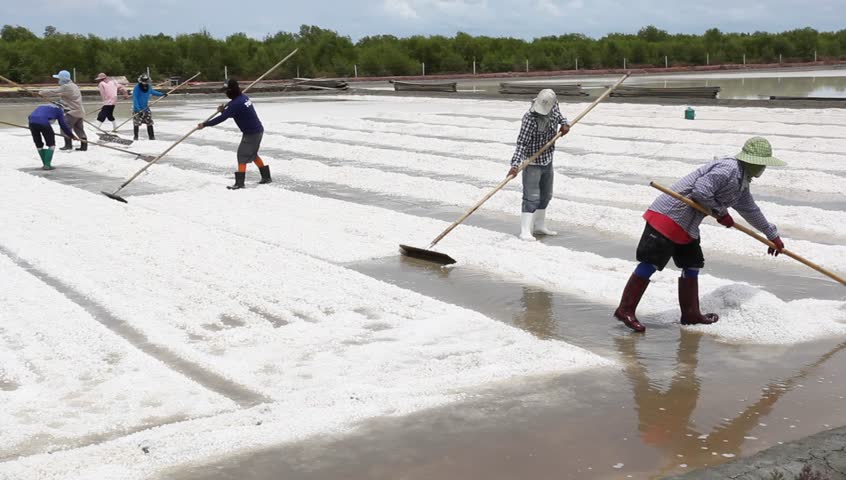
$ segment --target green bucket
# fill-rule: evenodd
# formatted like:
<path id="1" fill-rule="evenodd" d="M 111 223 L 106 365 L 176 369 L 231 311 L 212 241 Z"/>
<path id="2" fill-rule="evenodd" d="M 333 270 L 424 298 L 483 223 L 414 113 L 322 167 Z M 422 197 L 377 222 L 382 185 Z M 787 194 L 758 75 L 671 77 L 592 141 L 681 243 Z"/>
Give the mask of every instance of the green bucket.
<path id="1" fill-rule="evenodd" d="M 694 120 L 695 118 L 695 110 L 691 107 L 689 107 L 685 110 L 684 117 L 687 120 Z"/>

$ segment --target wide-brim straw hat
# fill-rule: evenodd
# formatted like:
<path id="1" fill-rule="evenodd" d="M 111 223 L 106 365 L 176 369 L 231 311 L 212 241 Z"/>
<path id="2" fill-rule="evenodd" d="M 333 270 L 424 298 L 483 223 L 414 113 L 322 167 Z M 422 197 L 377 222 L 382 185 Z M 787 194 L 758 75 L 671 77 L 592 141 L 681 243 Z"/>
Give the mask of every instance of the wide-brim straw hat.
<path id="1" fill-rule="evenodd" d="M 94 80 L 97 81 L 99 81 L 107 78 L 107 76 L 106 74 L 101 72 L 96 76 Z"/>
<path id="2" fill-rule="evenodd" d="M 768 166 L 784 166 L 788 164 L 772 155 L 772 147 L 768 140 L 762 137 L 752 137 L 745 142 L 741 152 L 736 155 L 736 159 L 749 164 Z"/>

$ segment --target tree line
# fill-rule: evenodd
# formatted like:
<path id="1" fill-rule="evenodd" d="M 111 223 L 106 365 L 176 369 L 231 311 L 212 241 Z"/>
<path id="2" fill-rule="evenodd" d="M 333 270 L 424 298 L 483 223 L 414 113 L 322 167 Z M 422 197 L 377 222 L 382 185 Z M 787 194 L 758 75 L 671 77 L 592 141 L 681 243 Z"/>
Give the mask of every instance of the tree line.
<path id="1" fill-rule="evenodd" d="M 40 36 L 23 27 L 6 25 L 0 31 L 0 73 L 20 82 L 47 82 L 58 69 L 76 70 L 80 82 L 88 82 L 99 72 L 127 75 L 131 80 L 149 67 L 154 78 L 170 76 L 188 77 L 199 71 L 203 80 L 223 79 L 225 66 L 233 78 L 255 78 L 294 48 L 301 49 L 296 57 L 274 73 L 275 78 L 419 75 L 425 63 L 425 74 L 470 73 L 474 67 L 477 73 L 525 71 L 527 62 L 531 71 L 548 71 L 574 69 L 622 68 L 624 59 L 628 68 L 664 66 L 666 60 L 670 66 L 743 63 L 767 63 L 846 59 L 846 30 L 822 32 L 806 28 L 777 33 L 727 33 L 711 28 L 702 35 L 671 34 L 654 26 L 643 27 L 637 34 L 613 33 L 598 39 L 579 34 L 540 37 L 529 41 L 515 38 L 475 36 L 460 32 L 453 36 L 415 36 L 400 38 L 390 35 L 367 36 L 355 42 L 329 29 L 304 25 L 296 32 L 280 32 L 258 40 L 239 32 L 222 39 L 215 38 L 205 31 L 174 36 L 161 34 L 124 38 L 109 38 L 60 32 L 49 25 Z"/>

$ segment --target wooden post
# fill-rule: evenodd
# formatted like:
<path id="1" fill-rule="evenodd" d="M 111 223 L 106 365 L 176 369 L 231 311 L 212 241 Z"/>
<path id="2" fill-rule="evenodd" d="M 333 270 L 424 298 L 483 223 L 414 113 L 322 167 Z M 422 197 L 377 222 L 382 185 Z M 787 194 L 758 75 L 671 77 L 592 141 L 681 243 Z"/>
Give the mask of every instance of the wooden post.
<path id="1" fill-rule="evenodd" d="M 529 61 L 530 60 L 526 59 L 526 71 L 528 74 L 529 70 Z"/>
<path id="2" fill-rule="evenodd" d="M 783 63 L 782 62 L 782 55 L 780 52 L 779 57 L 779 64 Z"/>
<path id="3" fill-rule="evenodd" d="M 665 68 L 668 68 L 668 56 L 665 55 Z"/>
<path id="4" fill-rule="evenodd" d="M 577 56 L 575 59 L 575 68 L 578 72 L 579 67 L 578 64 L 578 60 L 579 60 Z"/>
<path id="5" fill-rule="evenodd" d="M 743 57 L 743 65 L 746 65 L 746 55 L 744 52 Z"/>
<path id="6" fill-rule="evenodd" d="M 357 69 L 357 65 L 354 65 L 354 75 L 356 79 L 358 76 Z"/>
<path id="7" fill-rule="evenodd" d="M 474 55 L 473 60 L 473 74 L 475 77 L 476 73 L 476 59 Z"/>
<path id="8" fill-rule="evenodd" d="M 706 53 L 706 65 L 710 65 L 710 57 L 709 53 Z"/>
<path id="9" fill-rule="evenodd" d="M 228 80 L 228 68 L 226 65 L 224 68 L 224 74 L 225 80 Z"/>
<path id="10" fill-rule="evenodd" d="M 422 70 L 422 76 L 425 76 L 425 62 L 421 62 Z"/>
<path id="11" fill-rule="evenodd" d="M 627 63 L 627 60 L 624 56 L 623 63 L 623 68 L 625 71 Z"/>

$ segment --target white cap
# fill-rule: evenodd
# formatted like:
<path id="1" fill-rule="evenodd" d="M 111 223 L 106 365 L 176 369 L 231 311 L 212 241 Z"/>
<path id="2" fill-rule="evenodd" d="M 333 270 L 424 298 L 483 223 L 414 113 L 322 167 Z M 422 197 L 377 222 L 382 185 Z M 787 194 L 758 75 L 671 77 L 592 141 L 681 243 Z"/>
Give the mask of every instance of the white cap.
<path id="1" fill-rule="evenodd" d="M 554 91 L 550 89 L 544 89 L 539 92 L 537 96 L 533 101 L 530 111 L 543 115 L 547 115 L 557 103 L 557 97 Z"/>

